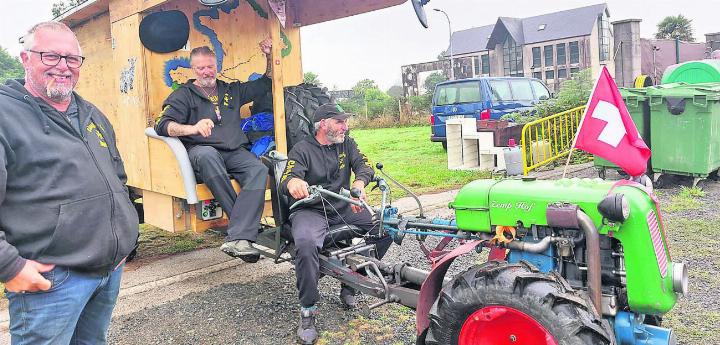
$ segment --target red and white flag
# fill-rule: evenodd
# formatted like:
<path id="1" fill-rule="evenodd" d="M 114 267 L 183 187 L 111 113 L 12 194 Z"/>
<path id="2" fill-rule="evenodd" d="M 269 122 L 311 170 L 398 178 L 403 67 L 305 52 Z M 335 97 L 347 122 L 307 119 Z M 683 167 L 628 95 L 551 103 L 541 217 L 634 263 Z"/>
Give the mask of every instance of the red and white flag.
<path id="1" fill-rule="evenodd" d="M 582 120 L 575 139 L 575 147 L 603 158 L 616 164 L 631 176 L 639 176 L 646 172 L 647 162 L 651 155 L 651 151 L 640 136 L 615 83 L 604 65 L 589 100 Z"/>

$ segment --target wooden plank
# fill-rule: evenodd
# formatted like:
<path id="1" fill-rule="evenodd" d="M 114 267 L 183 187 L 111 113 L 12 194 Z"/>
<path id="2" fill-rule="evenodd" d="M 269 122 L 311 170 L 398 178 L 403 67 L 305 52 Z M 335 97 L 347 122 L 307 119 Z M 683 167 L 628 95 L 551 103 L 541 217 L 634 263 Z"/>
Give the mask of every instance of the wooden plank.
<path id="1" fill-rule="evenodd" d="M 146 190 L 143 193 L 143 203 L 145 223 L 149 224 L 170 232 L 176 232 L 185 231 L 188 227 L 186 221 L 189 225 L 189 220 L 184 210 L 184 204 L 182 199 Z"/>
<path id="2" fill-rule="evenodd" d="M 405 0 L 366 0 L 362 1 L 354 0 L 335 0 L 331 1 L 323 0 L 300 0 L 296 1 L 288 1 L 288 11 L 295 18 L 294 22 L 287 24 L 297 26 L 305 26 L 364 13 L 398 5 L 407 1 Z"/>
<path id="3" fill-rule="evenodd" d="M 109 15 L 106 13 L 73 28 L 80 43 L 83 55 L 88 57 L 81 68 L 76 91 L 84 98 L 97 106 L 114 125 L 118 123 L 116 111 L 117 97 L 107 96 L 118 94 L 118 85 L 117 80 L 114 76 L 114 63 L 111 39 Z"/>
<path id="4" fill-rule="evenodd" d="M 117 90 L 111 94 L 107 93 L 103 85 L 96 85 L 96 89 L 104 92 L 103 97 L 117 97 L 116 116 L 114 124 L 118 140 L 118 146 L 125 164 L 129 185 L 146 190 L 151 189 L 150 160 L 148 146 L 148 139 L 144 134 L 144 130 L 150 123 L 147 113 L 147 101 L 146 70 L 144 49 L 137 38 L 141 16 L 136 14 L 120 21 L 111 24 L 111 30 L 115 43 L 113 54 L 114 65 L 111 85 L 117 85 Z"/>
<path id="5" fill-rule="evenodd" d="M 142 8 L 142 0 L 111 0 L 109 6 L 111 21 L 113 23 L 139 13 Z"/>
<path id="6" fill-rule="evenodd" d="M 78 6 L 56 18 L 56 20 L 63 22 L 71 28 L 82 24 L 86 21 L 91 20 L 95 17 L 102 15 L 108 12 L 110 0 L 91 0 Z"/>
<path id="7" fill-rule="evenodd" d="M 283 46 L 281 36 L 281 27 L 279 22 L 276 17 L 271 17 L 269 21 L 269 30 L 273 45 L 272 52 L 272 57 L 273 69 L 272 73 L 273 89 L 273 98 L 274 126 L 276 150 L 283 153 L 287 153 L 286 127 L 285 118 L 283 71 L 284 64 L 281 63 L 282 58 L 281 53 Z"/>
<path id="8" fill-rule="evenodd" d="M 151 185 L 150 189 L 156 192 L 185 199 L 186 194 L 177 160 L 167 144 L 158 139 L 149 138 L 149 155 L 152 159 L 150 165 Z"/>

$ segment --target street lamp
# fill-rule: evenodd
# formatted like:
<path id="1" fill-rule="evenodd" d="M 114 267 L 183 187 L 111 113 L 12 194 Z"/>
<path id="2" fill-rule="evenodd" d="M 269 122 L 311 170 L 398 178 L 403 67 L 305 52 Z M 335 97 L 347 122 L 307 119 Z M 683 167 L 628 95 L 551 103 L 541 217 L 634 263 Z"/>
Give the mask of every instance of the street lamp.
<path id="1" fill-rule="evenodd" d="M 452 32 L 450 19 L 447 13 L 444 11 L 440 9 L 434 8 L 433 10 L 444 14 L 448 22 L 449 34 L 449 40 L 450 60 L 451 64 L 450 69 L 450 80 L 454 80 L 454 61 L 453 57 L 452 38 Z"/>

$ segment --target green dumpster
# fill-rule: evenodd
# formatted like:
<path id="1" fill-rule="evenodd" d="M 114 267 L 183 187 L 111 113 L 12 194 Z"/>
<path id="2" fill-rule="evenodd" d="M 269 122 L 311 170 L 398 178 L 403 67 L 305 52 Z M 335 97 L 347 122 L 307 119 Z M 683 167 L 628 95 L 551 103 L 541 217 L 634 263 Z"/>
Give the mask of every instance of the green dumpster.
<path id="1" fill-rule="evenodd" d="M 650 111 L 646 96 L 647 88 L 619 88 L 620 93 L 625 103 L 629 113 L 639 132 L 646 144 L 650 147 Z M 596 155 L 594 158 L 594 165 L 598 170 L 599 176 L 604 179 L 606 169 L 620 170 L 620 168 L 613 163 Z M 650 166 L 647 170 L 650 171 Z"/>
<path id="2" fill-rule="evenodd" d="M 701 178 L 705 178 L 712 172 L 720 168 L 720 83 L 713 83 L 691 84 L 677 83 L 648 88 L 647 94 L 650 111 L 650 136 L 653 140 L 652 145 L 652 170 L 658 178 L 659 174 L 668 173 L 696 177 L 695 184 Z"/>

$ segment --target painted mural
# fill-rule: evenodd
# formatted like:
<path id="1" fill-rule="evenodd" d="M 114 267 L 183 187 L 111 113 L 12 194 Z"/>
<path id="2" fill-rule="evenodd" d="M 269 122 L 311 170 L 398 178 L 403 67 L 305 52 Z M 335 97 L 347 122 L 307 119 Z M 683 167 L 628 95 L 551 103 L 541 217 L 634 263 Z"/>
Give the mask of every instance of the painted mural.
<path id="1" fill-rule="evenodd" d="M 203 20 L 219 20 L 221 11 L 226 14 L 230 14 L 240 6 L 241 0 L 232 0 L 222 5 L 201 9 L 193 13 L 192 18 L 192 27 L 199 32 L 207 37 L 213 50 L 216 54 L 217 62 L 217 68 L 220 75 L 229 79 L 224 73 L 250 62 L 254 57 L 262 54 L 256 54 L 234 66 L 224 67 L 225 52 L 222 43 L 217 34 L 212 28 L 203 23 Z M 165 61 L 163 72 L 163 80 L 166 86 L 174 90 L 178 88 L 182 82 L 190 78 L 192 73 L 188 71 L 190 68 L 190 62 L 188 57 L 176 57 Z M 255 0 L 243 0 L 248 3 L 258 16 L 266 20 L 268 19 L 268 12 L 263 9 Z M 281 36 L 284 46 L 281 50 L 281 55 L 283 58 L 289 55 L 292 50 L 292 45 L 289 39 L 285 33 L 281 31 Z"/>

